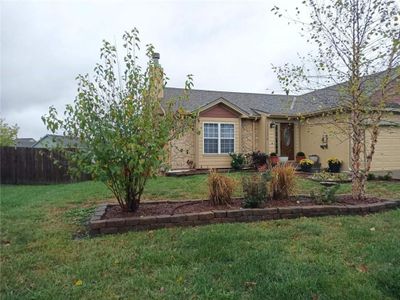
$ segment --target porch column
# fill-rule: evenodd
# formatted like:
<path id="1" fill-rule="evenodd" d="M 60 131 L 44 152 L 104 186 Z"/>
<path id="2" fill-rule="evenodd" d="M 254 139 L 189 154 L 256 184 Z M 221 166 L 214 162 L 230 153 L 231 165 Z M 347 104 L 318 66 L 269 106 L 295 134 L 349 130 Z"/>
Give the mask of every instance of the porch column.
<path id="1" fill-rule="evenodd" d="M 258 147 L 261 152 L 267 152 L 266 141 L 266 133 L 267 135 L 266 128 L 266 115 L 261 115 L 260 121 L 259 140 L 259 147 Z"/>

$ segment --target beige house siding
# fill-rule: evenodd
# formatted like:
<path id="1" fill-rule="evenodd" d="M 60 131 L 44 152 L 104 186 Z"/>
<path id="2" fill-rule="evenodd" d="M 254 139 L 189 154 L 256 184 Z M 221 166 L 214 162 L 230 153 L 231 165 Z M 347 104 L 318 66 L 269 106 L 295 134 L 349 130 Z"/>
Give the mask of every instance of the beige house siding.
<path id="1" fill-rule="evenodd" d="M 327 160 L 332 157 L 336 157 L 343 161 L 342 171 L 349 170 L 349 141 L 348 134 L 337 128 L 336 125 L 331 124 L 326 118 L 315 117 L 313 118 L 309 118 L 299 124 L 300 138 L 298 142 L 300 146 L 298 150 L 304 152 L 308 156 L 312 154 L 316 154 L 320 157 L 321 167 L 327 167 Z M 324 134 L 327 134 L 328 138 L 328 148 L 323 150 L 320 146 Z M 343 129 L 345 130 L 345 125 L 343 125 Z"/>
<path id="2" fill-rule="evenodd" d="M 231 168 L 231 157 L 227 154 L 204 154 L 203 127 L 204 123 L 229 123 L 234 124 L 234 148 L 235 152 L 239 152 L 241 148 L 240 137 L 240 118 L 210 118 L 200 117 L 199 120 L 198 129 L 200 130 L 200 134 L 198 136 L 198 146 L 197 150 L 199 154 L 198 157 L 198 168 Z"/>
<path id="3" fill-rule="evenodd" d="M 193 161 L 195 164 L 195 136 L 196 136 L 195 132 L 191 131 L 182 136 L 182 137 L 171 142 L 170 147 L 170 163 L 172 169 L 186 169 L 191 168 L 187 161 Z"/>

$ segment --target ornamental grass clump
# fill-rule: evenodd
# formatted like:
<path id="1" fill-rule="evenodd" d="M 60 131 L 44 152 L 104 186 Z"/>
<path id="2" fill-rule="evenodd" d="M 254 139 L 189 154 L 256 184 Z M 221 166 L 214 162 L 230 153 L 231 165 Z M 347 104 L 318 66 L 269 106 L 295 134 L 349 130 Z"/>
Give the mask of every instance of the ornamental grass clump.
<path id="1" fill-rule="evenodd" d="M 235 184 L 235 180 L 226 176 L 219 174 L 215 170 L 211 170 L 208 176 L 209 199 L 212 205 L 224 205 L 232 203 L 232 195 L 234 190 Z"/>
<path id="2" fill-rule="evenodd" d="M 279 164 L 273 168 L 271 173 L 272 177 L 271 182 L 271 191 L 273 199 L 279 200 L 282 199 L 286 199 L 294 192 L 295 188 L 295 170 L 292 166 L 288 164 L 283 165 Z"/>
<path id="3" fill-rule="evenodd" d="M 244 199 L 242 205 L 245 208 L 259 208 L 265 203 L 269 196 L 268 188 L 268 184 L 271 179 L 271 175 L 269 171 L 264 173 L 258 173 L 251 175 L 243 176 L 241 180 L 242 184 Z"/>

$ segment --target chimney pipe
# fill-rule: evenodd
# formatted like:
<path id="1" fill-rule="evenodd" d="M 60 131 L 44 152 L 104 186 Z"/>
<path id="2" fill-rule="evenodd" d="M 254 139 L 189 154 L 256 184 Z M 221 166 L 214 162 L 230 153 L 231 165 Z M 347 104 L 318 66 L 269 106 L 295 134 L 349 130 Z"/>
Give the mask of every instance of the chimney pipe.
<path id="1" fill-rule="evenodd" d="M 161 53 L 155 53 L 157 52 L 153 53 L 152 57 L 154 62 L 154 63 L 158 65 L 159 64 L 160 54 Z"/>

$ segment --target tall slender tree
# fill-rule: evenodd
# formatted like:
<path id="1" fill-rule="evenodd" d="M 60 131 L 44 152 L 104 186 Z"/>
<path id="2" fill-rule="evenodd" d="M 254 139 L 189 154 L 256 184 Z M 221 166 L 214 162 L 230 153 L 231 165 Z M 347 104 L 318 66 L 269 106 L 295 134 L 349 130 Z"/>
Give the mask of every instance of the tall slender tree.
<path id="1" fill-rule="evenodd" d="M 384 117 L 391 99 L 399 95 L 400 56 L 400 9 L 394 0 L 344 0 L 328 1 L 306 0 L 302 2 L 303 8 L 295 7 L 295 16 L 291 17 L 288 11 L 282 11 L 279 7 L 275 7 L 271 10 L 279 17 L 283 17 L 300 26 L 302 36 L 307 38 L 308 42 L 313 43 L 316 47 L 314 52 L 300 58 L 302 62 L 300 66 L 288 64 L 273 67 L 285 91 L 298 91 L 303 88 L 309 88 L 315 78 L 319 79 L 318 83 L 326 86 L 334 85 L 336 95 L 339 99 L 339 107 L 329 113 L 334 117 L 334 124 L 340 124 L 342 130 L 345 124 L 350 137 L 351 150 L 352 195 L 354 199 L 364 199 L 366 178 L 370 170 L 378 139 L 379 131 L 379 125 Z"/>

